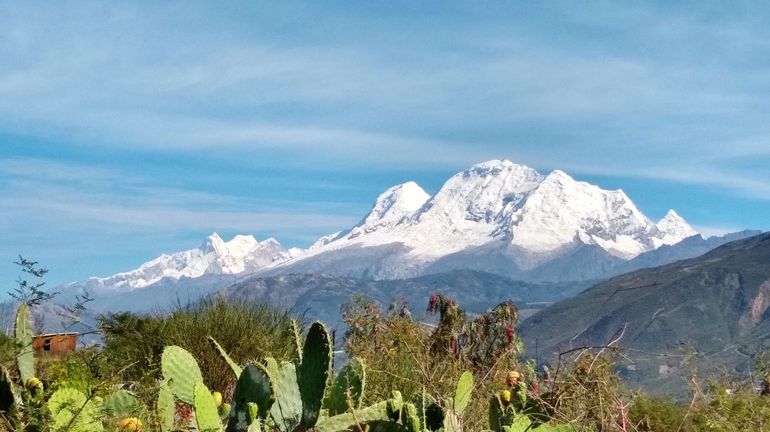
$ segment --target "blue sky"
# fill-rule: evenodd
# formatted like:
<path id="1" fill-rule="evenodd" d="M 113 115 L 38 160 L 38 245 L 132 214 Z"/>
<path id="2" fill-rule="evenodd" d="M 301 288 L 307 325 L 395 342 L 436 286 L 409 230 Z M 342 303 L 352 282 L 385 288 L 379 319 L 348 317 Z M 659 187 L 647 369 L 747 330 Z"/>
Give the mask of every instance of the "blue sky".
<path id="1" fill-rule="evenodd" d="M 708 234 L 748 228 L 770 230 L 770 28 L 770 9 L 757 2 L 658 2 L 333 2 L 65 2 L 52 6 L 0 0 L 0 240 L 0 279 L 11 287 L 17 274 L 11 262 L 20 252 L 50 267 L 49 284 L 128 270 L 159 254 L 194 247 L 209 233 L 273 236 L 287 246 L 306 246 L 319 236 L 350 226 L 363 216 L 377 195 L 391 185 L 413 179 L 432 193 L 452 174 L 485 159 L 506 158 L 546 171 L 557 168 L 608 189 L 622 188 L 654 220 L 673 207 L 697 228 Z"/>

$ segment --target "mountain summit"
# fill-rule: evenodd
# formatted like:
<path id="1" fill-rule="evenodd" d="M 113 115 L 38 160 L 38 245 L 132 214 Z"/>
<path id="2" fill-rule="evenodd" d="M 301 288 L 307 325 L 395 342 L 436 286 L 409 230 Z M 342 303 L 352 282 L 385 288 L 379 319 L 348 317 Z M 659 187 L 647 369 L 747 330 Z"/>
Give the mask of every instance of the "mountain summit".
<path id="1" fill-rule="evenodd" d="M 274 238 L 258 241 L 252 236 L 239 235 L 226 242 L 214 232 L 197 248 L 160 256 L 134 270 L 105 278 L 92 278 L 78 285 L 105 291 L 144 288 L 165 279 L 176 280 L 206 276 L 259 274 L 267 276 L 286 273 L 324 273 L 366 279 L 399 279 L 460 269 L 480 270 L 524 280 L 548 281 L 589 280 L 605 277 L 614 268 L 642 254 L 698 234 L 673 209 L 656 224 L 643 214 L 622 190 L 611 191 L 574 179 L 560 169 L 544 175 L 529 167 L 506 160 L 492 160 L 474 165 L 448 179 L 433 197 L 412 181 L 386 189 L 376 200 L 370 212 L 355 227 L 319 238 L 311 248 L 284 250 Z"/>
<path id="2" fill-rule="evenodd" d="M 643 214 L 622 190 L 609 191 L 585 182 L 577 181 L 562 171 L 556 170 L 544 176 L 531 168 L 505 160 L 492 160 L 475 165 L 451 177 L 432 198 L 413 182 L 391 188 L 382 194 L 367 217 L 358 226 L 325 239 L 297 258 L 279 264 L 268 272 L 319 271 L 350 276 L 380 279 L 400 278 L 465 267 L 519 277 L 553 260 L 577 252 L 603 255 L 600 261 L 609 263 L 625 261 L 664 245 L 671 245 L 697 234 L 673 209 L 657 224 Z"/>

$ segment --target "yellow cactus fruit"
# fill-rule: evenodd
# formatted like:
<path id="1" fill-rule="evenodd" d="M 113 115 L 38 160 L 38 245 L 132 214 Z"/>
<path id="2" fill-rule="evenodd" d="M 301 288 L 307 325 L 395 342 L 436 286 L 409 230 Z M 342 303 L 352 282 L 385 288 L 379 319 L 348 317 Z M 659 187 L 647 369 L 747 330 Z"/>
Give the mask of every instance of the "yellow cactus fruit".
<path id="1" fill-rule="evenodd" d="M 506 379 L 506 384 L 510 387 L 511 387 L 515 386 L 517 382 L 518 382 L 522 375 L 518 371 L 512 370 L 508 372 Z"/>
<path id="2" fill-rule="evenodd" d="M 219 407 L 222 405 L 223 401 L 223 397 L 221 393 L 216 391 L 212 392 L 212 393 L 216 406 Z"/>
<path id="3" fill-rule="evenodd" d="M 128 417 L 120 420 L 117 425 L 120 431 L 130 431 L 134 432 L 137 431 L 141 431 L 143 426 L 141 420 L 136 417 Z"/>
<path id="4" fill-rule="evenodd" d="M 28 391 L 33 392 L 43 389 L 43 385 L 39 378 L 33 376 L 28 379 L 25 384 L 25 387 Z"/>
<path id="5" fill-rule="evenodd" d="M 511 392 L 508 390 L 502 390 L 500 393 L 500 398 L 503 403 L 503 404 L 507 406 L 511 401 L 511 396 L 512 398 Z"/>

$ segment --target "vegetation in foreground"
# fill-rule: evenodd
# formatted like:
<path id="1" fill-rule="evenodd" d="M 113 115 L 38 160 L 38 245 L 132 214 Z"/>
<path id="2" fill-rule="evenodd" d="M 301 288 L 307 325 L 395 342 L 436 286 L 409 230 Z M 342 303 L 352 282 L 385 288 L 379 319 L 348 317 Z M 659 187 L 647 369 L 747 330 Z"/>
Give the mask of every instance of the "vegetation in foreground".
<path id="1" fill-rule="evenodd" d="M 342 342 L 349 361 L 341 368 L 333 367 L 333 338 L 321 322 L 304 328 L 296 318 L 262 305 L 212 300 L 178 310 L 166 316 L 140 316 L 122 313 L 102 317 L 99 326 L 104 339 L 103 347 L 84 348 L 61 358 L 35 356 L 31 346 L 30 309 L 36 302 L 22 302 L 16 311 L 14 337 L 0 336 L 0 431 L 351 431 L 574 431 L 761 431 L 770 428 L 770 399 L 748 383 L 715 384 L 702 390 L 694 380 L 692 401 L 684 404 L 627 391 L 614 371 L 614 350 L 576 352 L 563 364 L 536 372 L 534 364 L 521 361 L 524 350 L 516 334 L 517 311 L 513 304 L 504 302 L 481 316 L 469 318 L 453 300 L 435 294 L 429 301 L 428 311 L 438 316 L 435 327 L 414 320 L 406 305 L 394 305 L 387 311 L 363 297 L 354 298 L 341 309 L 348 328 Z"/>

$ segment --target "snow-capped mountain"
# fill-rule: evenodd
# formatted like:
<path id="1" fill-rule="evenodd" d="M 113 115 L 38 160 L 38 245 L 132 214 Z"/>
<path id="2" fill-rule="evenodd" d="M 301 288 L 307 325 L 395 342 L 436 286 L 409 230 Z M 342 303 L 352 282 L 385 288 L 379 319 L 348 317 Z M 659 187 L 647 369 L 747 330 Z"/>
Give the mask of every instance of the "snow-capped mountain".
<path id="1" fill-rule="evenodd" d="M 130 290 L 147 287 L 164 279 L 198 278 L 205 275 L 234 275 L 246 272 L 254 272 L 266 266 L 290 259 L 298 255 L 301 250 L 294 248 L 285 251 L 277 240 L 270 238 L 260 242 L 250 235 L 237 235 L 229 241 L 224 241 L 216 232 L 205 239 L 200 247 L 170 254 L 164 254 L 143 264 L 137 269 L 104 278 L 90 278 L 83 283 L 91 289 L 99 291 L 110 290 Z"/>
<path id="2" fill-rule="evenodd" d="M 379 279 L 404 278 L 438 270 L 446 270 L 463 266 L 517 276 L 579 249 L 605 252 L 608 260 L 624 261 L 661 246 L 673 244 L 698 233 L 672 210 L 656 224 L 640 211 L 622 190 L 608 191 L 591 184 L 575 180 L 562 171 L 556 170 L 544 176 L 531 168 L 504 160 L 494 160 L 475 165 L 451 177 L 432 198 L 413 182 L 391 188 L 378 198 L 372 210 L 360 224 L 351 229 L 325 238 L 296 258 L 270 267 L 263 271 L 271 274 L 292 271 L 324 272 Z"/>
<path id="3" fill-rule="evenodd" d="M 588 280 L 603 277 L 613 268 L 645 252 L 676 243 L 697 234 L 673 209 L 656 224 L 643 214 L 622 190 L 609 191 L 588 183 L 577 181 L 558 169 L 544 176 L 530 167 L 503 160 L 493 160 L 475 165 L 453 176 L 432 197 L 413 181 L 389 188 L 377 198 L 371 210 L 355 227 L 322 237 L 307 249 L 285 249 L 273 238 L 259 242 L 251 235 L 239 235 L 226 242 L 213 233 L 197 248 L 160 256 L 131 271 L 104 278 L 93 278 L 66 286 L 64 290 L 85 289 L 104 293 L 132 291 L 161 283 L 179 288 L 181 281 L 196 279 L 224 283 L 238 277 L 254 274 L 266 276 L 285 273 L 323 273 L 367 279 L 398 279 L 459 269 L 481 270 L 525 280 Z"/>

